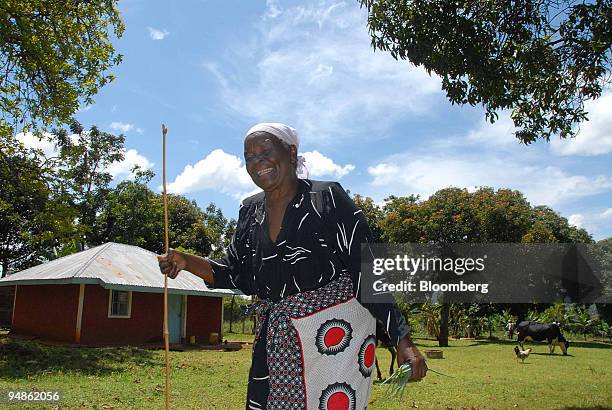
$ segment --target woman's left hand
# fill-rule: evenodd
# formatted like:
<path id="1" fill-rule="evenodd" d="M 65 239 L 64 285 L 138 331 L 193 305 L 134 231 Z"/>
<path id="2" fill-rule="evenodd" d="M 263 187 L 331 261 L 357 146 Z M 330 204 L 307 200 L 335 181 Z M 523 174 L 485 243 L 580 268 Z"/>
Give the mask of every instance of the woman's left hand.
<path id="1" fill-rule="evenodd" d="M 424 357 L 412 341 L 409 336 L 406 336 L 401 339 L 397 347 L 397 361 L 399 366 L 406 362 L 410 363 L 412 370 L 412 375 L 410 380 L 420 380 L 426 376 L 427 366 Z"/>

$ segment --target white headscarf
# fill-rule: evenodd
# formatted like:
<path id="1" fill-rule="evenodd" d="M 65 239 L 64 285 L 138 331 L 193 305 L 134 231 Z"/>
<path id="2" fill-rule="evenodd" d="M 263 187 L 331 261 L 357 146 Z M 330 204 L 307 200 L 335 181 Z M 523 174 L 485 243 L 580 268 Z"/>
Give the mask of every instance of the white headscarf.
<path id="1" fill-rule="evenodd" d="M 275 136 L 289 145 L 296 145 L 296 150 L 299 149 L 299 136 L 296 129 L 281 123 L 259 123 L 249 129 L 245 135 L 245 139 L 250 135 L 256 132 L 265 132 Z M 296 169 L 296 174 L 299 178 L 304 179 L 308 178 L 308 170 L 305 163 L 305 158 L 299 154 L 297 157 L 298 162 Z"/>

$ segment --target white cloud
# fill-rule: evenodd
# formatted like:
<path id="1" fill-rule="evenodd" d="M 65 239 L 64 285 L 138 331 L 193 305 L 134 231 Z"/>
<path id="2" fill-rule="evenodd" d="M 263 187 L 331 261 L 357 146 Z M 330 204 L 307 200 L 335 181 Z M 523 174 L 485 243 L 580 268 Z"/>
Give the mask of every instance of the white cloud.
<path id="1" fill-rule="evenodd" d="M 221 149 L 215 149 L 203 159 L 194 164 L 188 164 L 183 170 L 167 188 L 169 192 L 180 194 L 195 192 L 209 189 L 230 195 L 238 200 L 246 196 L 260 191 L 255 185 L 247 172 L 242 160 L 236 156 L 225 152 Z M 342 165 L 337 164 L 330 158 L 317 151 L 300 153 L 304 156 L 309 172 L 309 177 L 314 178 L 325 176 L 332 176 L 336 178 L 340 178 L 354 170 L 354 166 L 350 164 Z"/>
<path id="2" fill-rule="evenodd" d="M 533 165 L 519 159 L 515 159 L 509 156 L 500 156 L 490 153 L 486 155 L 466 154 L 462 156 L 441 154 L 431 155 L 416 155 L 412 153 L 406 153 L 391 156 L 367 169 L 372 178 L 371 185 L 385 195 L 418 194 L 425 199 L 438 190 L 450 186 L 473 189 L 482 186 L 489 186 L 495 188 L 509 188 L 521 191 L 533 205 L 544 205 L 555 206 L 571 200 L 612 191 L 612 178 L 603 175 L 597 176 L 571 175 L 557 167 L 551 166 Z"/>
<path id="3" fill-rule="evenodd" d="M 309 176 L 313 178 L 329 175 L 337 178 L 341 178 L 356 168 L 351 163 L 343 166 L 335 163 L 331 158 L 327 157 L 319 152 L 315 150 L 314 151 L 301 153 L 305 157 L 305 162 L 309 172 Z"/>
<path id="4" fill-rule="evenodd" d="M 160 30 L 149 26 L 147 28 L 150 38 L 154 40 L 162 40 L 170 34 L 170 32 L 165 29 Z"/>
<path id="5" fill-rule="evenodd" d="M 143 170 L 151 169 L 154 164 L 147 159 L 147 158 L 140 154 L 134 149 L 124 150 L 124 160 L 120 162 L 116 162 L 107 167 L 105 171 L 110 173 L 114 178 L 121 177 L 130 177 L 132 168 L 137 165 Z"/>
<path id="6" fill-rule="evenodd" d="M 113 122 L 110 124 L 110 128 L 115 131 L 119 131 L 122 133 L 126 133 L 134 129 L 134 124 L 125 123 L 121 122 Z"/>
<path id="7" fill-rule="evenodd" d="M 233 111 L 254 121 L 276 121 L 285 122 L 296 127 L 306 142 L 324 144 L 359 135 L 384 135 L 385 130 L 397 121 L 411 115 L 428 115 L 433 106 L 433 95 L 441 95 L 439 79 L 405 62 L 397 62 L 388 53 L 372 51 L 367 25 L 367 13 L 356 4 L 325 0 L 317 3 L 283 9 L 280 16 L 262 20 L 259 35 L 247 45 L 235 45 L 225 62 L 204 61 L 202 66 L 218 80 L 224 102 Z"/>
<path id="8" fill-rule="evenodd" d="M 238 199 L 243 197 L 249 193 L 255 191 L 259 191 L 252 181 L 239 157 L 226 153 L 220 149 L 216 149 L 194 165 L 188 164 L 178 176 L 167 186 L 168 192 L 180 194 L 199 191 L 207 189 L 212 189 L 232 196 Z"/>
<path id="9" fill-rule="evenodd" d="M 610 233 L 612 229 L 612 208 L 608 208 L 602 212 L 600 208 L 585 206 L 579 206 L 580 211 L 567 217 L 569 224 L 575 226 L 575 227 L 584 229 L 592 235 L 595 240 L 599 240 L 610 237 Z"/>
<path id="10" fill-rule="evenodd" d="M 495 146 L 499 148 L 514 146 L 516 146 L 520 144 L 519 140 L 513 135 L 516 129 L 512 120 L 508 112 L 501 112 L 496 122 L 492 124 L 483 118 L 480 122 L 480 126 L 477 128 L 469 132 L 465 138 L 466 141 L 470 143 L 483 144 L 490 146 Z"/>
<path id="11" fill-rule="evenodd" d="M 584 227 L 585 222 L 585 218 L 584 215 L 580 214 L 573 214 L 568 217 L 568 221 L 570 225 L 580 228 Z"/>
<path id="12" fill-rule="evenodd" d="M 589 121 L 582 124 L 579 134 L 575 138 L 566 140 L 556 139 L 551 141 L 551 148 L 553 152 L 558 155 L 576 155 L 591 156 L 608 154 L 612 152 L 612 92 L 608 92 L 597 100 L 589 101 L 585 104 L 585 109 L 588 113 Z"/>
<path id="13" fill-rule="evenodd" d="M 27 148 L 29 148 L 41 150 L 46 158 L 51 158 L 57 155 L 57 150 L 55 144 L 51 138 L 51 134 L 47 133 L 43 134 L 43 138 L 40 139 L 31 133 L 19 133 L 14 137 L 19 141 Z M 76 135 L 70 135 L 69 137 L 74 141 Z"/>
<path id="14" fill-rule="evenodd" d="M 273 19 L 279 16 L 282 12 L 276 0 L 266 0 L 266 8 L 264 16 L 264 19 Z"/>
<path id="15" fill-rule="evenodd" d="M 566 210 L 575 225 L 587 229 L 597 237 L 604 235 L 611 228 L 606 223 L 612 219 L 612 208 L 609 212 L 594 208 L 594 204 L 605 195 L 612 194 L 612 177 L 607 173 L 590 172 L 588 167 L 569 170 L 562 166 L 569 163 L 549 154 L 549 145 L 543 142 L 529 146 L 522 145 L 513 135 L 515 128 L 507 113 L 502 113 L 496 124 L 490 124 L 483 120 L 471 130 L 461 135 L 435 139 L 414 147 L 408 152 L 388 156 L 372 162 L 368 170 L 370 177 L 370 187 L 364 190 L 378 202 L 390 195 L 403 195 L 416 194 L 425 199 L 438 190 L 451 186 L 473 190 L 484 186 L 515 189 L 523 193 L 531 205 L 547 205 L 561 211 Z M 609 219 L 602 218 L 604 214 L 609 215 Z"/>
<path id="16" fill-rule="evenodd" d="M 432 138 L 427 143 L 430 149 L 440 149 L 463 148 L 470 146 L 471 149 L 481 149 L 503 151 L 507 152 L 512 151 L 517 152 L 521 150 L 523 154 L 528 151 L 514 135 L 516 129 L 508 111 L 501 111 L 498 118 L 493 124 L 488 121 L 484 117 L 479 120 L 478 125 L 463 135 L 448 135 L 441 138 Z"/>

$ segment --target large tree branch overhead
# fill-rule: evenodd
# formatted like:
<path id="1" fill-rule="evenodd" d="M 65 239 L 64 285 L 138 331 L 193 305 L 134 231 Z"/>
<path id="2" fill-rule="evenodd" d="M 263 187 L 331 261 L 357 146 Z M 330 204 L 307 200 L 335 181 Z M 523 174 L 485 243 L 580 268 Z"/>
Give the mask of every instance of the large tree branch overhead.
<path id="1" fill-rule="evenodd" d="M 600 98 L 603 88 L 611 84 L 612 8 L 610 0 L 597 0 L 590 3 L 571 1 L 533 0 L 508 1 L 502 0 L 479 1 L 419 0 L 410 1 L 360 0 L 361 6 L 368 9 L 368 22 L 373 48 L 388 52 L 396 59 L 408 60 L 412 63 L 442 77 L 442 87 L 452 104 L 483 105 L 487 119 L 494 123 L 500 110 L 510 110 L 515 125 L 518 129 L 515 135 L 521 141 L 528 144 L 540 138 L 548 141 L 551 136 L 572 137 L 577 133 L 577 124 L 588 118 L 584 108 L 585 100 Z"/>
<path id="2" fill-rule="evenodd" d="M 104 0 L 82 1 L 77 0 L 57 1 L 34 0 L 30 1 L 0 1 L 0 121 L 12 128 L 21 123 L 25 126 L 33 126 L 66 123 L 82 103 L 91 103 L 93 94 L 114 78 L 107 70 L 121 61 L 121 55 L 116 53 L 111 42 L 111 35 L 121 37 L 124 27 L 116 7 L 117 0 Z"/>

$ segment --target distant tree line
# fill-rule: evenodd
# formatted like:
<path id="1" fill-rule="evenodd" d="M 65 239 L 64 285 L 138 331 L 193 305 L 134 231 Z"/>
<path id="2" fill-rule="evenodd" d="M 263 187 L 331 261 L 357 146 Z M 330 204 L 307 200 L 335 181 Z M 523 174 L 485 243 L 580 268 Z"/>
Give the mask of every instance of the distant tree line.
<path id="1" fill-rule="evenodd" d="M 355 195 L 354 200 L 368 218 L 375 241 L 391 243 L 595 243 L 587 230 L 570 225 L 568 220 L 547 206 L 532 206 L 520 191 L 484 187 L 472 192 L 458 187 L 441 189 L 424 201 L 414 195 L 402 197 L 390 196 L 381 207 L 370 198 Z M 430 322 L 429 329 L 437 329 L 434 333 L 442 346 L 448 345 L 449 330 L 456 329 L 470 323 L 472 330 L 483 325 L 483 320 L 488 320 L 508 309 L 518 319 L 526 319 L 530 311 L 543 311 L 552 305 L 548 304 L 529 305 L 525 304 L 466 305 L 448 304 L 435 305 L 409 304 L 401 307 L 406 316 L 415 316 Z M 612 267 L 612 237 L 597 243 L 598 258 L 605 266 Z M 612 319 L 611 305 L 599 305 L 598 310 L 604 324 Z M 577 315 L 584 319 L 584 307 L 578 315 L 572 314 L 565 317 L 573 320 Z"/>

